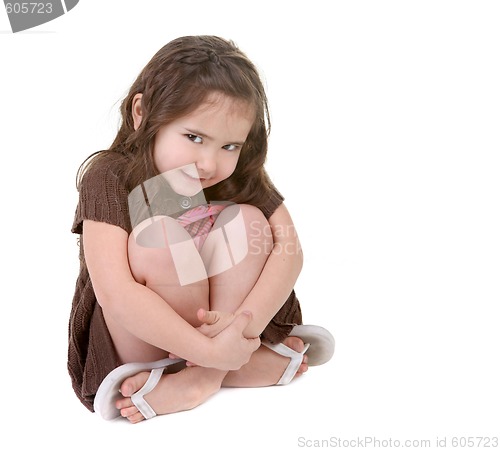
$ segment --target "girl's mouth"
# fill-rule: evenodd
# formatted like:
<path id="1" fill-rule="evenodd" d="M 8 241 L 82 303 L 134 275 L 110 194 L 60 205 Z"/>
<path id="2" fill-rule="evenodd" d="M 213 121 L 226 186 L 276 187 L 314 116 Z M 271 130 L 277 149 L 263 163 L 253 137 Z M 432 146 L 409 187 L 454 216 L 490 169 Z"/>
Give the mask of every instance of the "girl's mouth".
<path id="1" fill-rule="evenodd" d="M 202 179 L 197 176 L 190 175 L 190 174 L 182 170 L 180 171 L 190 180 L 196 181 L 200 181 L 204 179 Z"/>

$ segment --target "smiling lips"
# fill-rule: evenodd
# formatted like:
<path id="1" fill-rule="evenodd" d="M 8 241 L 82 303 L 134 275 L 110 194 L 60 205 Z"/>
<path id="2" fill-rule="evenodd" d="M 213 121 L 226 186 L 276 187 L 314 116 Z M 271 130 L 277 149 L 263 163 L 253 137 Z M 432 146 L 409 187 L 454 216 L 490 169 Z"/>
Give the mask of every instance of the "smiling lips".
<path id="1" fill-rule="evenodd" d="M 201 182 L 207 179 L 200 177 L 196 176 L 198 175 L 194 176 L 186 172 L 181 170 L 181 172 L 185 175 L 190 179 L 195 181 L 199 181 Z"/>

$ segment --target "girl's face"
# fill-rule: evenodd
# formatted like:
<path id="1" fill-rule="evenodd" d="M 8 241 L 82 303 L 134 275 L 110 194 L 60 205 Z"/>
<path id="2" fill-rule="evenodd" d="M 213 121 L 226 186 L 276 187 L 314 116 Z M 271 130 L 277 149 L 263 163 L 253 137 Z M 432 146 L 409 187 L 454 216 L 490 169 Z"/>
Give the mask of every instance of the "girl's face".
<path id="1" fill-rule="evenodd" d="M 173 190 L 182 195 L 191 196 L 199 192 L 203 188 L 208 188 L 228 178 L 235 170 L 242 146 L 246 140 L 254 121 L 255 116 L 253 108 L 243 101 L 234 99 L 221 94 L 214 94 L 209 97 L 208 101 L 198 107 L 195 111 L 160 128 L 156 135 L 153 153 L 153 159 L 157 169 L 167 179 Z"/>

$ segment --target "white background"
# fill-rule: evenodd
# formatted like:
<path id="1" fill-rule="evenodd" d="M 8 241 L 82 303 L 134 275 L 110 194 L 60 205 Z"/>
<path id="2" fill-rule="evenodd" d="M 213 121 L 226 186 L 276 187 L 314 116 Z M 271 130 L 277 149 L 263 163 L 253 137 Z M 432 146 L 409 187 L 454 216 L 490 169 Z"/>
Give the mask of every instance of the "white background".
<path id="1" fill-rule="evenodd" d="M 7 449 L 147 449 L 292 450 L 316 440 L 374 438 L 381 440 L 432 440 L 447 437 L 449 448 L 453 436 L 500 436 L 499 344 L 500 197 L 500 5 L 491 1 L 222 1 L 82 0 L 67 16 L 25 32 L 12 35 L 6 14 L 0 10 L 0 107 L 1 269 L 2 293 L 1 362 L 2 441 L 12 439 Z M 335 359 L 288 386 L 259 389 L 224 390 L 197 409 L 132 426 L 123 421 L 105 422 L 82 407 L 73 393 L 66 370 L 67 323 L 78 267 L 76 237 L 69 233 L 77 200 L 75 172 L 86 155 L 110 145 L 118 126 L 117 106 L 138 73 L 159 48 L 175 37 L 189 34 L 215 34 L 234 40 L 260 68 L 269 94 L 273 125 L 268 169 L 297 224 L 307 260 L 297 286 L 306 323 L 324 325 L 337 337 Z"/>

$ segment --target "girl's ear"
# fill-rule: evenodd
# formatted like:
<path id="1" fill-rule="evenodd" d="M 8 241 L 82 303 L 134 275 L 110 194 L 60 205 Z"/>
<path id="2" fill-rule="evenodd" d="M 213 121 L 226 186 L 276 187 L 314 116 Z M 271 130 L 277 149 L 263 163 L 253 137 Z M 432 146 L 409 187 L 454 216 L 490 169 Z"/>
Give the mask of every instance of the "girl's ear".
<path id="1" fill-rule="evenodd" d="M 142 97 L 142 93 L 139 93 L 134 96 L 132 104 L 132 113 L 134 125 L 134 130 L 138 129 L 142 121 L 142 105 L 141 101 Z"/>

